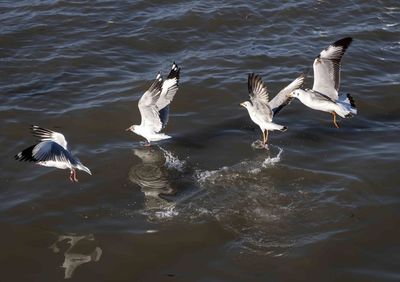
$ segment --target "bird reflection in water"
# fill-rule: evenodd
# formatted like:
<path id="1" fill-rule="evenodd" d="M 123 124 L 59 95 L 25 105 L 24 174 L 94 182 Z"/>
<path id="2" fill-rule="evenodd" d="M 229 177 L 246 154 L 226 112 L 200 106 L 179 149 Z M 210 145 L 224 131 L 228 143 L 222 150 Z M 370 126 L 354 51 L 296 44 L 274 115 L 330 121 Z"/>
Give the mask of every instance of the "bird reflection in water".
<path id="1" fill-rule="evenodd" d="M 174 183 L 178 172 L 182 169 L 183 163 L 176 158 L 168 151 L 160 147 L 154 146 L 152 147 L 141 147 L 133 149 L 134 154 L 141 159 L 141 163 L 134 166 L 130 169 L 129 176 L 129 180 L 133 183 L 139 185 L 145 196 L 145 208 L 150 220 L 154 216 L 159 219 L 162 218 L 170 217 L 174 214 L 175 202 L 167 198 L 176 195 L 177 189 Z"/>
<path id="2" fill-rule="evenodd" d="M 88 262 L 92 261 L 96 262 L 99 261 L 102 254 L 102 249 L 98 247 L 93 234 L 79 236 L 77 235 L 62 235 L 58 236 L 57 240 L 49 248 L 55 253 L 60 253 L 61 244 L 66 242 L 69 246 L 64 253 L 64 261 L 61 268 L 65 268 L 65 273 L 64 278 L 67 279 L 71 278 L 76 268 L 81 265 Z"/>

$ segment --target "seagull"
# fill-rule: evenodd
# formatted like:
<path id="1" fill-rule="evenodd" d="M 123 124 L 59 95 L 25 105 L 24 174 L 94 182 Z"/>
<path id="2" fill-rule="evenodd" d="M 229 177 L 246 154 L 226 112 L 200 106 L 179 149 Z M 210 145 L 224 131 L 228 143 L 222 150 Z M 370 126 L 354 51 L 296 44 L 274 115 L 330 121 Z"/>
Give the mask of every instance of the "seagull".
<path id="1" fill-rule="evenodd" d="M 268 131 L 279 130 L 283 132 L 287 130 L 288 127 L 272 123 L 273 117 L 281 111 L 283 107 L 289 104 L 293 98 L 290 95 L 293 91 L 301 86 L 304 80 L 304 75 L 300 76 L 283 89 L 269 102 L 269 96 L 266 86 L 259 75 L 252 73 L 248 75 L 248 88 L 250 99 L 250 101 L 246 101 L 240 104 L 248 110 L 251 120 L 259 126 L 263 134 L 263 145 L 266 145 L 268 138 Z"/>
<path id="2" fill-rule="evenodd" d="M 155 80 L 150 87 L 142 96 L 139 101 L 138 106 L 141 116 L 141 125 L 133 125 L 126 129 L 126 131 L 131 131 L 145 138 L 148 142 L 147 146 L 150 146 L 150 142 L 171 138 L 171 136 L 159 132 L 167 125 L 169 117 L 169 106 L 178 90 L 179 79 L 180 73 L 180 69 L 174 61 L 170 73 L 164 81 L 160 73 L 158 73 Z"/>
<path id="3" fill-rule="evenodd" d="M 15 155 L 15 160 L 33 162 L 39 165 L 50 167 L 55 167 L 61 169 L 70 169 L 70 180 L 73 182 L 78 182 L 76 175 L 76 169 L 82 170 L 91 175 L 91 171 L 69 152 L 67 148 L 67 142 L 63 134 L 34 125 L 31 128 L 32 134 L 36 137 L 40 138 L 40 142 L 27 148 Z"/>
<path id="4" fill-rule="evenodd" d="M 303 104 L 312 109 L 331 113 L 333 116 L 333 122 L 337 129 L 339 126 L 336 121 L 336 114 L 343 118 L 349 118 L 357 114 L 356 106 L 353 98 L 350 94 L 338 96 L 338 92 L 340 84 L 340 74 L 341 60 L 346 50 L 352 42 L 352 37 L 346 37 L 335 42 L 321 52 L 315 59 L 313 64 L 314 76 L 314 82 L 312 90 L 308 89 L 298 89 L 291 93 L 291 96 L 299 99 Z"/>

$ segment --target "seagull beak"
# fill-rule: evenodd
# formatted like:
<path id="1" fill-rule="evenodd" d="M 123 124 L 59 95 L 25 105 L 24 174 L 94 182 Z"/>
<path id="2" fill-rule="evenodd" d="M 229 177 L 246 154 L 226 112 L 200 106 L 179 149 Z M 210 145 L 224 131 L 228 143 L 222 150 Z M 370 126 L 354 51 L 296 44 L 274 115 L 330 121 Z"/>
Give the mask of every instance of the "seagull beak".
<path id="1" fill-rule="evenodd" d="M 126 131 L 131 131 L 131 127 L 130 127 L 125 130 Z"/>
<path id="2" fill-rule="evenodd" d="M 240 106 L 245 107 L 244 101 L 243 103 L 240 103 Z"/>

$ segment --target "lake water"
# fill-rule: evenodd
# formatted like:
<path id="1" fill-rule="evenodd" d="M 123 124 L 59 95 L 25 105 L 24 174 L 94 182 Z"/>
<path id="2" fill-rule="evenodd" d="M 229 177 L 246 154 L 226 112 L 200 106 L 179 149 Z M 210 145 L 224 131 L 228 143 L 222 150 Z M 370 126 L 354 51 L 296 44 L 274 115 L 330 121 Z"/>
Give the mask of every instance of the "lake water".
<path id="1" fill-rule="evenodd" d="M 1 159 L 0 182 L 0 281 L 7 281 L 186 281 L 400 281 L 400 176 L 399 172 L 400 132 L 400 1 L 367 1 L 176 1 L 0 1 L 0 130 Z M 312 61 L 324 47 L 347 35 L 355 39 L 343 58 L 341 92 L 353 94 L 360 113 L 351 119 L 340 120 L 341 129 L 334 128 L 329 114 L 308 109 L 296 100 L 276 117 L 275 122 L 288 126 L 288 131 L 270 133 L 269 150 L 254 149 L 251 144 L 262 136 L 239 103 L 247 99 L 247 73 L 254 72 L 261 74 L 272 96 L 303 72 L 308 73 L 305 87 L 312 87 Z M 174 60 L 182 67 L 179 91 L 172 103 L 170 121 L 165 131 L 174 138 L 149 148 L 142 147 L 140 137 L 124 130 L 132 124 L 141 122 L 137 102 L 160 69 L 166 76 Z M 78 171 L 79 184 L 68 181 L 69 172 L 15 161 L 12 156 L 36 142 L 29 132 L 30 123 L 62 132 L 67 137 L 71 151 L 92 170 L 93 176 Z"/>

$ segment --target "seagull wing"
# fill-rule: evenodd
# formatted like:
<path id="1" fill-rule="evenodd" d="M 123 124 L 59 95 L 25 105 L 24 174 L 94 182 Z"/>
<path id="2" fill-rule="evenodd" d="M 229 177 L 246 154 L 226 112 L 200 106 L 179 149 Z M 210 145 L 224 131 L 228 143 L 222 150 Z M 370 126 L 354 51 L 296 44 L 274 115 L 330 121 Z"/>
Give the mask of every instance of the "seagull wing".
<path id="1" fill-rule="evenodd" d="M 312 100 L 327 101 L 329 101 L 335 103 L 337 102 L 330 97 L 324 94 L 311 90 L 308 91 L 309 95 L 311 95 Z"/>
<path id="2" fill-rule="evenodd" d="M 167 124 L 169 120 L 169 108 L 170 108 L 168 104 L 167 106 L 160 110 L 159 111 L 159 116 L 162 124 L 162 128 L 166 128 L 165 127 Z"/>
<path id="3" fill-rule="evenodd" d="M 72 156 L 66 149 L 56 142 L 51 140 L 47 140 L 39 143 L 35 145 L 31 146 L 20 152 L 15 156 L 15 159 L 20 161 L 39 162 L 47 162 L 52 161 L 58 163 L 66 163 L 73 166 L 79 164 L 80 162 L 74 158 Z"/>
<path id="4" fill-rule="evenodd" d="M 304 82 L 305 76 L 306 75 L 302 74 L 279 92 L 269 103 L 270 108 L 272 109 L 273 113 L 274 116 L 279 113 L 282 108 L 289 104 L 294 99 L 288 95 L 290 94 L 290 93 L 297 89 L 301 87 Z"/>
<path id="5" fill-rule="evenodd" d="M 347 37 L 337 41 L 332 44 L 327 48 L 322 51 L 314 61 L 313 65 L 314 75 L 314 79 L 313 90 L 324 94 L 328 96 L 334 100 L 338 100 L 338 91 L 340 84 L 340 74 L 341 60 L 346 50 L 352 42 L 352 37 Z"/>
<path id="6" fill-rule="evenodd" d="M 160 96 L 156 104 L 158 109 L 161 110 L 170 104 L 178 90 L 180 74 L 180 69 L 174 62 L 172 66 L 172 68 L 168 76 L 164 81 L 162 85 L 162 88 Z"/>
<path id="7" fill-rule="evenodd" d="M 40 138 L 41 141 L 52 141 L 58 144 L 67 151 L 67 142 L 63 134 L 47 129 L 34 125 L 32 125 L 31 128 L 32 134 L 36 137 Z"/>
<path id="8" fill-rule="evenodd" d="M 155 132 L 159 132 L 162 128 L 162 123 L 160 119 L 159 112 L 156 103 L 160 96 L 162 86 L 163 82 L 162 78 L 160 74 L 158 74 L 155 80 L 147 91 L 143 95 L 140 99 L 138 105 L 139 110 L 141 115 L 141 126 L 146 127 Z"/>
<path id="9" fill-rule="evenodd" d="M 163 83 L 161 93 L 156 105 L 159 111 L 159 115 L 162 123 L 162 127 L 164 128 L 168 122 L 169 116 L 169 106 L 178 90 L 180 74 L 180 69 L 174 61 L 171 70 L 167 78 Z"/>
<path id="10" fill-rule="evenodd" d="M 252 102 L 257 102 L 265 104 L 268 104 L 269 97 L 268 95 L 267 88 L 262 79 L 261 76 L 252 73 L 248 75 L 248 87 L 249 95 L 251 99 Z"/>

